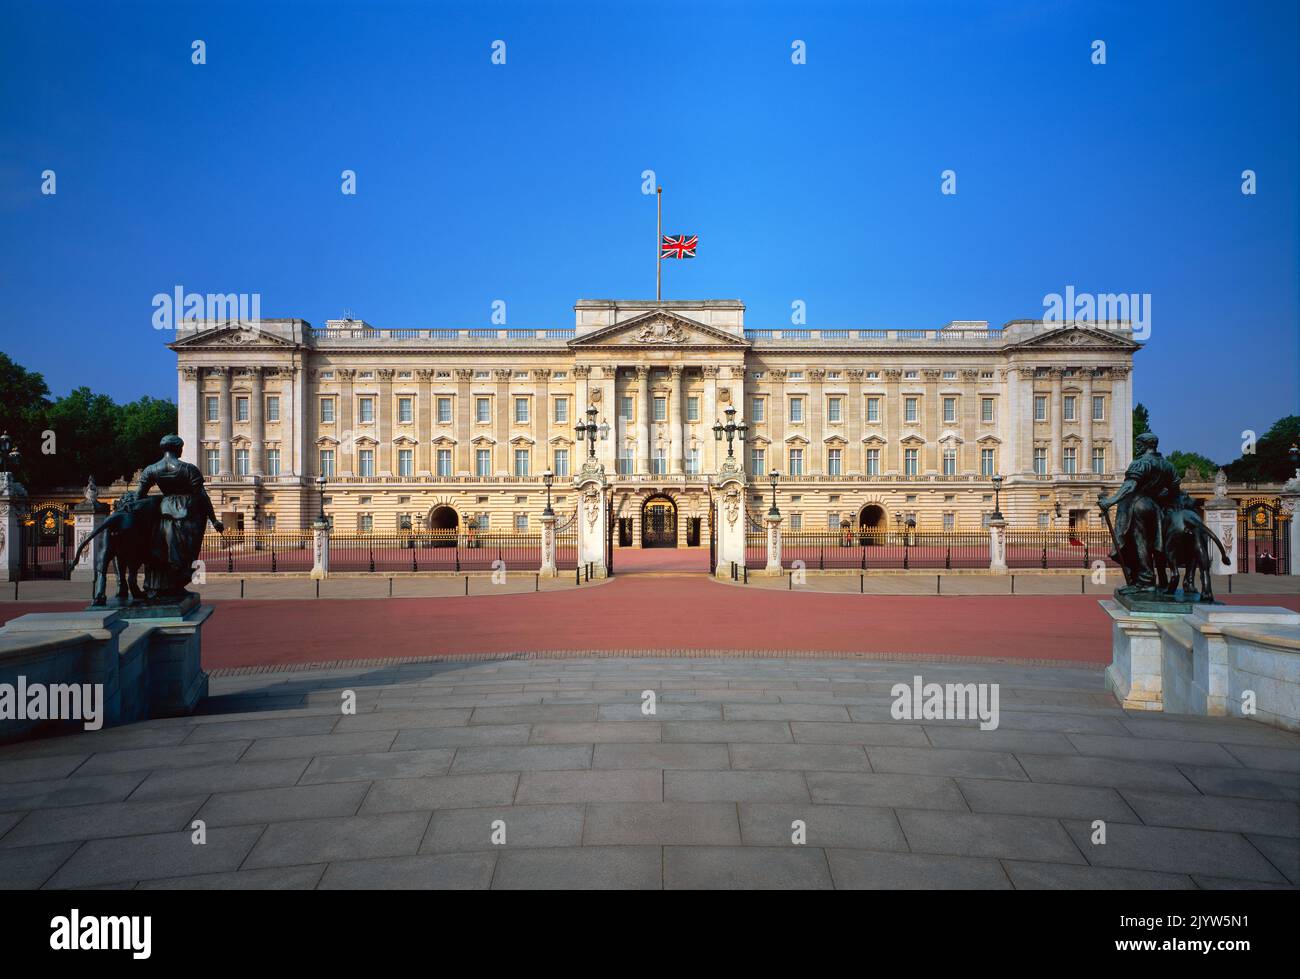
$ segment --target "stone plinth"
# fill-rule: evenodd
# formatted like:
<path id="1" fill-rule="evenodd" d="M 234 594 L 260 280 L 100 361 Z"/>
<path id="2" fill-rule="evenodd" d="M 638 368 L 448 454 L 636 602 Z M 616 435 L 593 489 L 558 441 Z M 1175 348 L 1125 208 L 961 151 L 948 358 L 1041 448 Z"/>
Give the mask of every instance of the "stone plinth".
<path id="1" fill-rule="evenodd" d="M 603 466 L 590 458 L 574 481 L 575 488 L 578 492 L 578 512 L 576 518 L 578 525 L 578 567 L 591 566 L 591 578 L 603 578 L 607 577 L 606 550 L 609 534 L 608 515 L 608 484 Z"/>
<path id="2" fill-rule="evenodd" d="M 0 574 L 6 582 L 18 581 L 21 576 L 22 556 L 21 518 L 27 503 L 27 492 L 10 473 L 0 473 Z"/>
<path id="3" fill-rule="evenodd" d="M 744 569 L 746 540 L 745 528 L 746 520 L 744 493 L 746 480 L 734 461 L 729 457 L 715 478 L 714 500 L 715 510 L 713 517 L 717 535 L 717 544 L 715 576 L 721 578 L 731 578 L 733 563 Z"/>
<path id="4" fill-rule="evenodd" d="M 543 577 L 556 577 L 558 573 L 556 561 L 556 538 L 555 527 L 557 519 L 555 513 L 543 513 L 541 520 L 541 560 L 538 574 Z"/>
<path id="5" fill-rule="evenodd" d="M 767 549 L 765 573 L 771 575 L 780 575 L 782 571 L 782 551 L 781 526 L 782 518 L 778 512 L 769 511 L 764 519 L 767 529 Z"/>

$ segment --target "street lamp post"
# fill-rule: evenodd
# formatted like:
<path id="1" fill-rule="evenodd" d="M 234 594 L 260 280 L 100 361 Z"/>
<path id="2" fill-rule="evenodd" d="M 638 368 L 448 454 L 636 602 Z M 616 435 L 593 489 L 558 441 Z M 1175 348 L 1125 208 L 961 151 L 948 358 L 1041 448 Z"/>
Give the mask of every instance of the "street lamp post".
<path id="1" fill-rule="evenodd" d="M 716 441 L 721 442 L 725 436 L 728 446 L 728 459 L 734 461 L 734 441 L 739 440 L 743 449 L 743 445 L 748 426 L 742 421 L 735 421 L 736 410 L 734 406 L 726 408 L 727 423 L 723 424 L 720 420 L 715 422 L 713 429 Z"/>
<path id="2" fill-rule="evenodd" d="M 768 517 L 780 517 L 780 512 L 777 506 L 777 488 L 780 477 L 779 470 L 773 469 L 769 474 L 772 490 L 772 502 L 770 510 L 768 512 Z"/>
<path id="3" fill-rule="evenodd" d="M 995 507 L 992 516 L 992 520 L 1005 520 L 1000 510 L 1000 488 L 1004 478 L 999 474 L 992 475 L 992 481 L 995 491 Z"/>
<path id="4" fill-rule="evenodd" d="M 546 506 L 543 512 L 543 516 L 550 517 L 554 516 L 551 500 L 551 490 L 555 476 L 552 470 L 548 469 L 543 472 L 542 476 L 546 491 Z"/>
<path id="5" fill-rule="evenodd" d="M 320 509 L 318 522 L 323 525 L 327 523 L 327 518 L 325 513 L 324 504 L 325 497 L 324 497 L 327 480 L 324 474 L 317 476 L 316 483 L 320 496 Z"/>
<path id="6" fill-rule="evenodd" d="M 588 442 L 589 458 L 594 460 L 596 453 L 596 447 L 597 435 L 602 440 L 608 440 L 609 426 L 607 422 L 602 422 L 598 426 L 595 421 L 599 410 L 594 406 L 590 406 L 586 412 L 588 420 L 585 424 L 580 421 L 575 427 L 578 442 L 586 440 Z"/>

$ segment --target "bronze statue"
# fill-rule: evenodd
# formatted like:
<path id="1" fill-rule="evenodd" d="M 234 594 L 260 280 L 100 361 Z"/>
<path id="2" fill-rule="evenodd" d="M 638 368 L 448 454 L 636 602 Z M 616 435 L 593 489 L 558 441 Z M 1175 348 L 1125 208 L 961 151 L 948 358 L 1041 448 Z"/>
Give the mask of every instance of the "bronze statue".
<path id="1" fill-rule="evenodd" d="M 1209 540 L 1213 540 L 1224 554 L 1222 545 L 1195 512 L 1191 498 L 1182 492 L 1179 476 L 1170 462 L 1158 452 L 1158 436 L 1148 431 L 1134 440 L 1138 453 L 1126 471 L 1124 482 L 1110 498 L 1099 493 L 1098 504 L 1116 547 L 1110 556 L 1122 567 L 1127 584 L 1116 591 L 1116 597 L 1152 601 L 1174 601 L 1180 582 L 1179 568 L 1187 569 L 1182 581 L 1185 602 L 1195 595 L 1201 602 L 1214 602 L 1209 579 Z M 1202 590 L 1198 595 L 1194 591 L 1194 568 L 1202 569 Z M 1112 526 L 1109 509 L 1116 508 L 1116 517 Z M 1172 567 L 1172 580 L 1166 573 Z"/>
<path id="2" fill-rule="evenodd" d="M 109 560 L 117 563 L 119 581 L 118 598 L 125 602 L 129 590 L 133 604 L 164 604 L 178 602 L 186 597 L 207 524 L 224 533 L 197 467 L 180 459 L 184 443 L 177 435 L 168 435 L 159 442 L 164 458 L 143 470 L 136 490 L 124 494 L 107 520 L 83 541 L 78 553 L 99 533 L 108 533 L 108 542 L 96 564 L 92 605 L 104 605 Z M 142 563 L 145 571 L 145 583 L 142 595 L 134 579 Z M 149 495 L 149 489 L 156 485 L 162 494 Z"/>

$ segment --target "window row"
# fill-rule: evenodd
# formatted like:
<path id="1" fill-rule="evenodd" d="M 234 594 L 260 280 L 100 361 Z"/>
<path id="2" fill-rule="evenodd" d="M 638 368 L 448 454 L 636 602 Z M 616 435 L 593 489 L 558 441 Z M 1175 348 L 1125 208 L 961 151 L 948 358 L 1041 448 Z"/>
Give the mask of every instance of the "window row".
<path id="1" fill-rule="evenodd" d="M 1064 474 L 1071 475 L 1079 472 L 1079 450 L 1075 447 L 1067 446 L 1062 449 L 1062 459 L 1061 470 Z M 1036 447 L 1033 451 L 1033 472 L 1038 475 L 1048 475 L 1048 450 L 1044 447 Z M 1093 447 L 1091 455 L 1091 474 L 1104 474 L 1106 470 L 1106 451 L 1104 447 Z"/>
<path id="2" fill-rule="evenodd" d="M 800 476 L 805 474 L 806 449 L 801 448 L 788 449 L 786 476 Z M 756 477 L 765 476 L 768 472 L 767 450 L 755 448 L 750 451 L 750 474 Z M 843 461 L 842 449 L 831 448 L 826 450 L 826 475 L 832 477 L 843 475 L 842 465 Z M 868 447 L 865 451 L 865 476 L 881 476 L 881 449 Z M 980 450 L 980 473 L 984 476 L 993 476 L 997 471 L 996 449 L 984 448 Z M 915 476 L 919 474 L 919 450 L 915 448 L 905 448 L 903 457 L 904 475 Z M 957 476 L 957 449 L 947 446 L 942 453 L 942 475 L 947 476 Z"/>
<path id="3" fill-rule="evenodd" d="M 1064 421 L 1070 422 L 1079 420 L 1078 415 L 1078 398 L 1073 395 L 1064 395 L 1062 399 L 1061 415 Z M 1043 422 L 1048 420 L 1048 396 L 1034 395 L 1034 421 Z M 1101 395 L 1092 395 L 1091 417 L 1092 421 L 1105 421 L 1105 396 Z"/>
<path id="4" fill-rule="evenodd" d="M 528 478 L 533 474 L 532 449 L 515 448 L 513 452 L 512 476 Z M 453 450 L 444 448 L 435 449 L 433 475 L 440 477 L 455 476 Z M 494 475 L 492 449 L 475 449 L 474 454 L 474 477 L 489 477 Z M 552 451 L 552 471 L 557 478 L 570 477 L 570 449 L 557 448 Z M 415 475 L 414 450 L 407 448 L 397 449 L 397 468 L 395 474 L 400 477 L 411 477 Z M 375 477 L 375 453 L 373 449 L 358 449 L 356 475 L 363 477 Z M 336 449 L 320 449 L 318 474 L 328 477 L 336 476 Z"/>

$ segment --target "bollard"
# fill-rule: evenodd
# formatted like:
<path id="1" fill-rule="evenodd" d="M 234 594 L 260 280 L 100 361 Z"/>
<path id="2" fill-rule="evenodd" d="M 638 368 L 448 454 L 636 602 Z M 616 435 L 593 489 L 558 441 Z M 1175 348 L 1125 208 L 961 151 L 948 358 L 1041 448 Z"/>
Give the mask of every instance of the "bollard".
<path id="1" fill-rule="evenodd" d="M 864 582 L 865 576 L 860 573 L 860 594 L 864 594 Z"/>
<path id="2" fill-rule="evenodd" d="M 1015 576 L 1011 574 L 1010 579 L 1010 593 L 1015 595 Z"/>
<path id="3" fill-rule="evenodd" d="M 315 593 L 316 591 L 315 597 L 319 600 L 319 591 L 320 581 L 318 578 L 315 582 Z"/>
<path id="4" fill-rule="evenodd" d="M 388 580 L 388 597 L 391 598 L 393 594 L 393 580 L 391 576 Z"/>
<path id="5" fill-rule="evenodd" d="M 1081 594 L 1086 594 L 1086 576 L 1081 575 L 1080 579 L 1081 589 Z"/>
<path id="6" fill-rule="evenodd" d="M 465 588 L 464 592 L 465 596 L 469 596 L 469 577 L 467 574 L 465 577 Z"/>
<path id="7" fill-rule="evenodd" d="M 242 600 L 245 596 L 245 592 L 244 589 L 245 583 L 244 579 L 240 578 L 240 597 Z"/>
<path id="8" fill-rule="evenodd" d="M 941 576 L 936 573 L 936 595 L 941 594 Z"/>
<path id="9" fill-rule="evenodd" d="M 539 591 L 539 582 L 540 576 L 539 574 L 535 574 L 535 592 Z"/>

